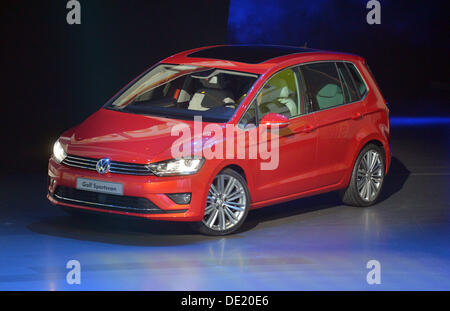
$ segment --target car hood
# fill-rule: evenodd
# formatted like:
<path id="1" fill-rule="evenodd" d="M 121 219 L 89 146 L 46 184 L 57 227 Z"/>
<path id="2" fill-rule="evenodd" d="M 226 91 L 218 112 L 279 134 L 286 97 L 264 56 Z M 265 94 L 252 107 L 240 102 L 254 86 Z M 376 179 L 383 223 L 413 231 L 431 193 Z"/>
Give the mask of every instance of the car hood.
<path id="1" fill-rule="evenodd" d="M 180 124 L 187 126 L 192 134 L 194 133 L 194 121 L 189 121 L 133 114 L 105 109 L 101 109 L 92 115 L 79 125 L 73 129 L 63 134 L 60 139 L 68 154 L 94 158 L 100 158 L 107 157 L 115 161 L 142 163 L 154 162 L 172 158 L 171 151 L 171 147 L 175 141 L 180 142 L 181 133 L 171 135 L 173 127 Z M 193 150 L 194 135 L 187 140 L 191 145 L 191 150 Z M 204 146 L 210 138 L 201 136 Z M 202 123 L 203 127 L 209 123 Z"/>

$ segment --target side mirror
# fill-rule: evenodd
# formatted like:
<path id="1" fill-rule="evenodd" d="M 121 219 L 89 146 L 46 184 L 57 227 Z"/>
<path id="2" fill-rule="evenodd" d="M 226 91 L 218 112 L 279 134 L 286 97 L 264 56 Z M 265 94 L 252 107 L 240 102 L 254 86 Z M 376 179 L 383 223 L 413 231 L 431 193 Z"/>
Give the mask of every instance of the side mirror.
<path id="1" fill-rule="evenodd" d="M 261 119 L 260 124 L 265 126 L 269 129 L 274 127 L 283 128 L 287 127 L 289 124 L 289 118 L 283 115 L 276 113 L 271 112 L 267 114 Z"/>

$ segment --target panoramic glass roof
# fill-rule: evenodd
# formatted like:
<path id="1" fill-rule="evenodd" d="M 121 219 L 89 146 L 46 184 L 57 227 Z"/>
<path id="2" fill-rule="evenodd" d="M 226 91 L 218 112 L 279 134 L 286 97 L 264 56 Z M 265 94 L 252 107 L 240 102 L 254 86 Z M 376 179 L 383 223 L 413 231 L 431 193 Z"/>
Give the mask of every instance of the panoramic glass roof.
<path id="1" fill-rule="evenodd" d="M 261 63 L 273 58 L 296 53 L 315 52 L 316 50 L 307 48 L 286 46 L 244 45 L 235 45 L 233 46 L 221 46 L 209 48 L 194 52 L 188 55 L 188 57 L 205 58 L 225 60 L 253 64 Z"/>

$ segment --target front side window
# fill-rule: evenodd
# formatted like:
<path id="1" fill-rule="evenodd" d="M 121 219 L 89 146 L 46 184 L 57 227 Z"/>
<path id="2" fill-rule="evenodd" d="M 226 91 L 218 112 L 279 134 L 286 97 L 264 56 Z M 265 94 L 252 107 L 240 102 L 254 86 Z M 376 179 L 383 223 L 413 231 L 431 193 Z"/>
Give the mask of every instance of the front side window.
<path id="1" fill-rule="evenodd" d="M 226 122 L 232 117 L 240 103 L 245 97 L 248 91 L 256 80 L 258 76 L 254 74 L 199 66 L 162 64 L 155 67 L 145 74 L 121 94 L 105 105 L 105 108 L 115 110 L 139 114 L 151 115 L 182 119 L 192 119 L 196 116 L 202 116 L 205 122 Z"/>
<path id="2" fill-rule="evenodd" d="M 305 82 L 311 104 L 314 111 L 330 108 L 344 104 L 344 95 L 342 89 L 342 85 L 334 62 L 324 62 L 322 63 L 318 63 L 308 64 L 300 66 Z"/>
<path id="3" fill-rule="evenodd" d="M 257 114 L 255 102 L 253 102 L 241 118 L 238 124 L 238 126 L 242 129 L 246 129 L 257 126 Z"/>
<path id="4" fill-rule="evenodd" d="M 259 120 L 267 114 L 272 112 L 284 115 L 290 118 L 301 114 L 297 76 L 293 69 L 289 68 L 277 73 L 268 80 L 257 95 L 253 102 L 255 103 L 258 110 L 258 114 Z"/>

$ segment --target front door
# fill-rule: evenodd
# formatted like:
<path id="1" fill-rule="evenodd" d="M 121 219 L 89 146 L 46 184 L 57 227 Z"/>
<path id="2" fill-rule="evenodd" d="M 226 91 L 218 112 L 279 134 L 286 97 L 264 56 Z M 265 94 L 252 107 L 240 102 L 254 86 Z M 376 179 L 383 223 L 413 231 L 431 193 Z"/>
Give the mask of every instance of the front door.
<path id="1" fill-rule="evenodd" d="M 255 203 L 303 192 L 314 188 L 315 181 L 317 134 L 314 114 L 306 114 L 304 106 L 303 93 L 297 69 L 293 68 L 288 68 L 273 75 L 260 90 L 247 113 L 256 115 L 257 123 L 267 114 L 272 112 L 287 116 L 290 120 L 289 126 L 279 130 L 278 135 L 266 128 L 267 133 L 262 133 L 260 125 L 258 144 L 263 143 L 265 137 L 268 141 L 269 146 L 278 138 L 279 152 L 270 151 L 270 159 L 258 159 L 255 175 L 255 190 L 252 199 Z"/>

